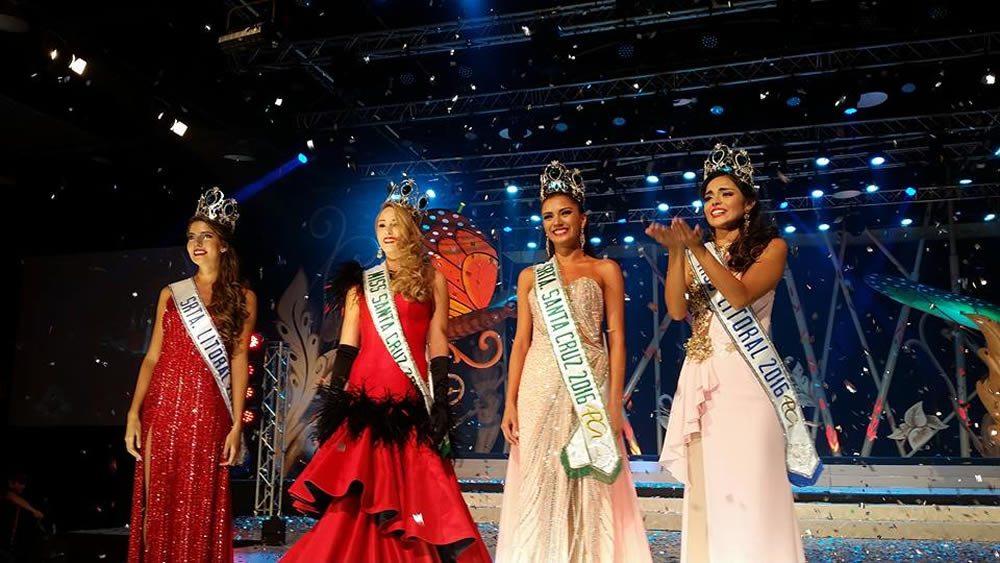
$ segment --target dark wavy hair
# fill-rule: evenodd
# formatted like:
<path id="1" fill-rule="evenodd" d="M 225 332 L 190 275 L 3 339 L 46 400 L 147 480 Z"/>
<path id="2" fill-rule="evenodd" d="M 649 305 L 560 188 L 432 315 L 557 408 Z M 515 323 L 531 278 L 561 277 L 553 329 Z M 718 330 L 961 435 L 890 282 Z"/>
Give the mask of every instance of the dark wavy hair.
<path id="1" fill-rule="evenodd" d="M 208 308 L 229 355 L 232 357 L 246 321 L 249 316 L 245 292 L 247 285 L 240 276 L 240 260 L 232 242 L 233 236 L 232 230 L 217 222 L 202 216 L 195 215 L 187 223 L 188 230 L 194 222 L 199 221 L 208 224 L 228 250 L 221 254 L 218 276 L 212 287 L 212 300 Z"/>
<path id="2" fill-rule="evenodd" d="M 587 256 L 595 257 L 594 248 L 590 242 L 589 225 L 589 216 L 587 222 L 582 229 L 584 239 L 583 251 Z M 548 195 L 542 200 L 539 209 L 544 202 L 553 197 L 560 196 L 565 196 L 576 205 L 581 215 L 587 216 L 587 212 L 583 204 L 567 193 L 556 192 Z M 551 242 L 543 230 L 544 243 L 547 253 L 549 253 L 549 246 Z M 553 248 L 552 253 L 555 253 Z"/>
<path id="3" fill-rule="evenodd" d="M 745 273 L 759 258 L 771 240 L 779 237 L 777 229 L 765 216 L 763 205 L 757 196 L 756 190 L 750 185 L 736 177 L 724 171 L 717 171 L 708 175 L 703 182 L 700 189 L 702 199 L 710 182 L 719 177 L 726 176 L 737 186 L 746 200 L 756 202 L 749 213 L 749 224 L 741 228 L 739 236 L 729 249 L 729 258 L 727 266 L 732 272 Z"/>

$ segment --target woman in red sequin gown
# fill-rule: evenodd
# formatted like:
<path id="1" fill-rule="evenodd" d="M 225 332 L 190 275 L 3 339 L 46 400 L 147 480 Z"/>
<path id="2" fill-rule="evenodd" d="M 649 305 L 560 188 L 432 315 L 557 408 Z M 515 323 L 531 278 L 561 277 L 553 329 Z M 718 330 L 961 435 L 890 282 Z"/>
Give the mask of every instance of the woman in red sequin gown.
<path id="1" fill-rule="evenodd" d="M 141 369 L 129 414 L 125 440 L 128 451 L 136 458 L 129 549 L 129 563 L 233 562 L 229 466 L 235 462 L 240 447 L 241 417 L 233 420 L 215 378 L 187 332 L 169 288 L 164 288 L 160 294 L 152 339 Z M 238 282 L 238 260 L 229 241 L 231 230 L 224 217 L 211 218 L 199 213 L 189 224 L 187 251 L 198 268 L 194 282 L 227 349 L 231 351 L 232 403 L 234 412 L 242 413 L 248 377 L 247 349 L 256 314 L 256 296 Z"/>
<path id="2" fill-rule="evenodd" d="M 409 208 L 387 203 L 376 221 L 376 231 L 392 280 L 390 284 L 405 338 L 421 376 L 436 388 L 434 413 L 429 415 L 415 386 L 390 355 L 375 326 L 360 285 L 361 266 L 339 276 L 340 297 L 344 297 L 344 322 L 330 385 L 320 387 L 324 402 L 317 426 L 321 447 L 290 490 L 296 508 L 319 518 L 318 523 L 294 545 L 281 562 L 451 561 L 476 562 L 491 560 L 461 493 L 451 462 L 443 458 L 438 447 L 447 428 L 447 340 L 445 333 L 449 298 L 444 277 L 420 259 L 420 236 Z M 429 371 L 425 350 L 432 356 Z"/>

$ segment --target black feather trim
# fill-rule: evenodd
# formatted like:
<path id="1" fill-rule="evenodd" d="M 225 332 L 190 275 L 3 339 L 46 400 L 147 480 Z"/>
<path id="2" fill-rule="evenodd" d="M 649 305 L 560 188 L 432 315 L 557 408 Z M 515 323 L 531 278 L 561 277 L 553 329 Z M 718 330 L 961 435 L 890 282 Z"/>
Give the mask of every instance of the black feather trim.
<path id="1" fill-rule="evenodd" d="M 362 389 L 346 389 L 321 384 L 317 389 L 322 401 L 317 415 L 315 435 L 321 444 L 345 423 L 351 437 L 356 439 L 364 430 L 368 429 L 374 442 L 389 445 L 403 446 L 415 431 L 417 441 L 436 448 L 445 433 L 434 424 L 421 399 L 409 398 L 403 400 L 372 398 Z"/>
<path id="2" fill-rule="evenodd" d="M 328 279 L 325 285 L 325 292 L 326 304 L 330 309 L 339 310 L 343 308 L 346 297 L 348 293 L 352 288 L 356 287 L 361 288 L 363 279 L 363 269 L 359 262 L 353 261 L 349 261 L 340 264 L 334 272 Z"/>

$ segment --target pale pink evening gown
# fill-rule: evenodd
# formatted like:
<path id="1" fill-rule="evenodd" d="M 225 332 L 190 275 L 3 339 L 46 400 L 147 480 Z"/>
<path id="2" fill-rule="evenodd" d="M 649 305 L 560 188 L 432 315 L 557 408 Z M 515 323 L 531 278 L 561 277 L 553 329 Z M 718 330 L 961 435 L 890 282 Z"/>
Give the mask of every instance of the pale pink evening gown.
<path id="1" fill-rule="evenodd" d="M 528 295 L 533 319 L 532 342 L 524 362 L 518 395 L 519 445 L 511 448 L 504 491 L 495 561 L 502 563 L 521 562 L 593 562 L 640 563 L 652 561 L 627 458 L 623 459 L 624 468 L 611 486 L 588 477 L 572 479 L 566 475 L 560 461 L 560 452 L 568 441 L 575 413 L 557 366 L 533 289 Z M 609 364 L 602 337 L 603 297 L 598 282 L 589 278 L 579 278 L 567 286 L 572 310 L 598 384 L 604 387 L 608 374 Z"/>
<path id="2" fill-rule="evenodd" d="M 682 525 L 682 563 L 726 563 L 747 562 L 788 563 L 805 561 L 793 499 L 785 465 L 784 437 L 771 403 L 720 323 L 713 316 L 703 292 L 689 287 L 689 309 L 692 315 L 695 336 L 706 329 L 711 348 L 709 353 L 704 339 L 689 352 L 682 367 L 659 462 L 685 485 Z M 697 451 L 692 452 L 692 440 L 700 432 L 703 497 L 688 471 L 692 453 L 697 461 Z M 770 331 L 774 290 L 753 303 L 754 310 L 764 329 Z M 689 468 L 698 471 L 696 461 Z"/>

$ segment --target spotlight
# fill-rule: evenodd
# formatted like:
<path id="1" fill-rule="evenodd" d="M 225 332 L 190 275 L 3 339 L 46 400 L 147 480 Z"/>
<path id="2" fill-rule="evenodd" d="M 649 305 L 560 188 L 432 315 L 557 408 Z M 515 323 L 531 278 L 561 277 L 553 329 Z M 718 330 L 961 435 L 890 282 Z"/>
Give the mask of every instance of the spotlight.
<path id="1" fill-rule="evenodd" d="M 985 222 L 990 222 L 995 220 L 997 215 L 993 213 L 989 213 L 983 217 Z"/>
<path id="2" fill-rule="evenodd" d="M 626 121 L 625 117 L 617 116 L 612 119 L 612 124 L 615 126 L 620 127 L 625 125 Z"/>
<path id="3" fill-rule="evenodd" d="M 972 179 L 970 178 L 963 178 L 959 180 L 959 184 L 962 185 L 968 185 L 972 183 Z"/>
<path id="4" fill-rule="evenodd" d="M 908 197 L 912 197 L 916 195 L 917 193 L 917 189 L 911 186 L 912 187 L 907 187 L 904 191 L 904 192 Z"/>
<path id="5" fill-rule="evenodd" d="M 695 180 L 697 176 L 695 172 L 688 170 L 690 171 L 685 171 L 682 176 L 684 180 L 691 181 Z"/>
<path id="6" fill-rule="evenodd" d="M 262 335 L 257 333 L 252 333 L 249 344 L 249 350 L 258 350 L 263 344 L 264 340 Z"/>
<path id="7" fill-rule="evenodd" d="M 623 224 L 627 222 L 627 219 L 623 217 L 618 219 L 617 219 L 616 223 L 621 224 Z"/>
<path id="8" fill-rule="evenodd" d="M 538 247 L 537 243 L 532 241 L 527 243 L 527 247 L 530 249 L 535 249 Z"/>
<path id="9" fill-rule="evenodd" d="M 913 221 L 912 219 L 908 218 L 903 218 L 900 222 L 901 226 L 905 227 L 911 225 Z"/>
<path id="10" fill-rule="evenodd" d="M 796 95 L 792 95 L 785 100 L 786 105 L 789 107 L 797 107 L 801 105 L 801 97 Z"/>
<path id="11" fill-rule="evenodd" d="M 300 152 L 297 156 L 299 162 L 303 164 L 305 164 L 308 162 L 308 158 L 305 154 L 301 153 Z"/>
<path id="12" fill-rule="evenodd" d="M 812 190 L 811 195 L 812 198 L 817 199 L 823 197 L 824 193 L 825 192 L 821 189 L 816 189 Z"/>
<path id="13" fill-rule="evenodd" d="M 564 132 L 568 131 L 569 127 L 565 122 L 557 122 L 553 127 L 554 130 L 561 133 Z"/>
<path id="14" fill-rule="evenodd" d="M 710 108 L 710 113 L 717 116 L 723 114 L 725 110 L 723 106 L 721 105 L 715 105 Z"/>
<path id="15" fill-rule="evenodd" d="M 244 410 L 242 416 L 242 421 L 246 424 L 252 423 L 255 419 L 255 415 L 253 411 L 249 410 Z"/>
<path id="16" fill-rule="evenodd" d="M 909 94 L 915 92 L 917 88 L 915 84 L 910 82 L 907 82 L 902 85 L 900 89 L 902 93 Z"/>
<path id="17" fill-rule="evenodd" d="M 818 230 L 822 232 L 826 232 L 830 229 L 830 225 L 827 223 L 820 223 L 818 226 Z"/>
<path id="18" fill-rule="evenodd" d="M 635 49 L 633 44 L 629 43 L 623 43 L 618 46 L 617 50 L 617 54 L 620 58 L 625 59 L 629 59 L 633 57 Z"/>
<path id="19" fill-rule="evenodd" d="M 314 140 L 311 139 L 307 140 L 306 145 L 309 150 L 315 150 L 315 145 Z"/>
<path id="20" fill-rule="evenodd" d="M 789 206 L 789 202 L 787 201 L 781 201 L 778 206 L 779 208 L 783 210 L 788 208 Z"/>
<path id="21" fill-rule="evenodd" d="M 663 212 L 667 212 L 669 209 L 669 205 L 665 203 L 659 203 L 657 206 L 658 211 Z"/>
<path id="22" fill-rule="evenodd" d="M 875 167 L 883 165 L 887 159 L 884 153 L 874 153 L 870 158 L 870 165 Z"/>
<path id="23" fill-rule="evenodd" d="M 275 99 L 274 104 L 277 107 L 281 107 L 283 104 L 283 99 L 280 97 L 279 97 Z"/>
<path id="24" fill-rule="evenodd" d="M 706 34 L 701 37 L 701 46 L 706 49 L 713 49 L 719 46 L 719 37 L 714 34 Z"/>
<path id="25" fill-rule="evenodd" d="M 874 184 L 868 184 L 865 189 L 867 193 L 874 193 L 878 191 L 880 189 L 878 185 Z"/>
<path id="26" fill-rule="evenodd" d="M 987 69 L 986 73 L 982 76 L 981 80 L 982 84 L 990 86 L 995 85 L 996 81 L 996 76 L 991 70 Z"/>
<path id="27" fill-rule="evenodd" d="M 701 207 L 703 204 L 704 203 L 700 200 L 695 200 L 693 201 L 692 202 L 692 206 L 696 208 L 701 208 Z"/>
<path id="28" fill-rule="evenodd" d="M 514 194 L 518 193 L 519 189 L 518 185 L 512 184 L 508 184 L 506 187 L 506 192 L 509 194 Z"/>
<path id="29" fill-rule="evenodd" d="M 428 198 L 432 199 L 436 198 L 436 192 L 432 189 L 428 189 L 425 193 Z"/>
<path id="30" fill-rule="evenodd" d="M 786 225 L 783 229 L 785 233 L 789 234 L 793 233 L 797 230 L 795 226 L 793 225 Z"/>
<path id="31" fill-rule="evenodd" d="M 506 233 L 512 232 L 512 227 L 508 226 L 504 226 L 502 230 Z"/>
<path id="32" fill-rule="evenodd" d="M 623 238 L 624 243 L 626 244 L 630 244 L 634 242 L 634 237 L 630 235 L 628 235 Z"/>
<path id="33" fill-rule="evenodd" d="M 659 182 L 659 178 L 657 175 L 651 174 L 646 176 L 646 182 L 650 184 L 658 184 Z"/>
<path id="34" fill-rule="evenodd" d="M 51 60 L 53 60 L 53 61 L 57 59 L 59 55 L 59 53 L 57 49 L 52 49 L 49 54 Z"/>
<path id="35" fill-rule="evenodd" d="M 72 71 L 79 75 L 83 75 L 87 66 L 87 62 L 81 58 L 77 58 L 75 55 L 71 57 L 71 61 L 69 67 Z"/>
<path id="36" fill-rule="evenodd" d="M 600 237 L 595 236 L 590 238 L 590 243 L 593 245 L 598 245 L 602 242 Z"/>
<path id="37" fill-rule="evenodd" d="M 177 135 L 183 137 L 188 129 L 188 126 L 184 123 L 178 120 L 174 120 L 173 124 L 171 125 L 170 130 Z"/>
<path id="38" fill-rule="evenodd" d="M 537 222 L 536 223 L 541 221 L 541 217 L 539 215 L 535 214 L 534 214 L 530 216 L 530 220 L 533 222 Z"/>
<path id="39" fill-rule="evenodd" d="M 816 166 L 821 167 L 825 167 L 829 165 L 831 161 L 828 157 L 824 156 L 820 156 L 815 159 L 815 162 Z"/>
<path id="40" fill-rule="evenodd" d="M 857 109 L 853 107 L 848 107 L 850 108 L 845 108 L 843 113 L 848 116 L 856 114 L 858 110 Z"/>

